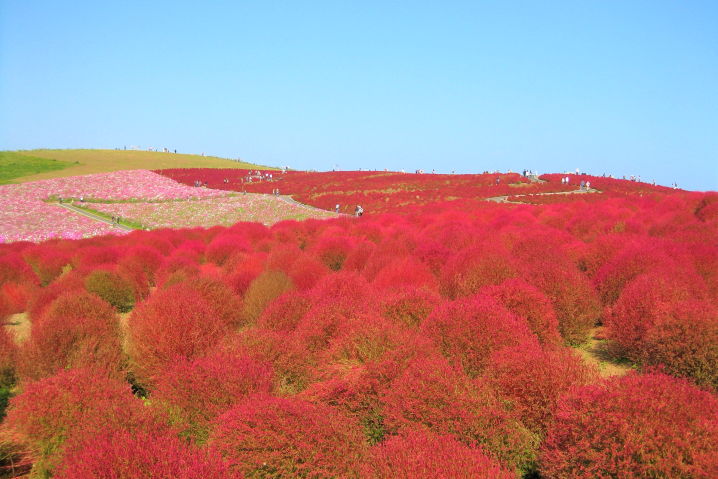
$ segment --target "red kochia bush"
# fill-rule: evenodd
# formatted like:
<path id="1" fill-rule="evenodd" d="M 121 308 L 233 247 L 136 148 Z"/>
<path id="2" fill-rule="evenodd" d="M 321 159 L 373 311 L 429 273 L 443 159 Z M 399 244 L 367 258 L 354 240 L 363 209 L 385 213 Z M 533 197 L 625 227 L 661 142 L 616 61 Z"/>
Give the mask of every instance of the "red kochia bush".
<path id="1" fill-rule="evenodd" d="M 451 299 L 461 298 L 477 293 L 483 286 L 495 284 L 499 284 L 509 278 L 517 276 L 516 269 L 507 251 L 501 247 L 484 245 L 484 247 L 478 247 L 462 250 L 447 262 L 442 269 L 440 277 L 440 286 L 442 294 Z"/>
<path id="2" fill-rule="evenodd" d="M 29 248 L 23 251 L 23 257 L 37 275 L 42 285 L 47 285 L 62 273 L 63 269 L 69 262 L 70 256 L 69 254 L 54 247 L 48 246 L 38 246 L 33 248 Z"/>
<path id="3" fill-rule="evenodd" d="M 486 375 L 489 381 L 498 392 L 503 400 L 511 402 L 512 408 L 530 430 L 543 436 L 552 420 L 558 399 L 563 395 L 579 387 L 598 381 L 599 377 L 597 369 L 589 366 L 571 349 L 567 348 L 544 350 L 537 345 L 524 345 L 503 349 L 493 354 Z"/>
<path id="4" fill-rule="evenodd" d="M 133 396 L 128 384 L 123 381 L 115 380 L 85 369 L 71 369 L 61 371 L 56 375 L 26 385 L 22 393 L 11 400 L 5 424 L 11 431 L 20 435 L 29 445 L 37 461 L 35 466 L 36 472 L 50 471 L 60 458 L 67 442 L 72 443 L 94 438 L 97 432 L 107 427 L 115 427 L 132 433 L 157 424 L 141 401 Z M 153 426 L 154 431 L 159 426 Z"/>
<path id="5" fill-rule="evenodd" d="M 387 290 L 400 289 L 404 286 L 408 286 L 421 287 L 428 290 L 437 291 L 437 280 L 428 267 L 419 261 L 410 257 L 404 257 L 393 261 L 380 270 L 373 280 L 374 287 L 380 290 Z"/>
<path id="6" fill-rule="evenodd" d="M 294 285 L 301 291 L 309 290 L 324 276 L 330 272 L 326 265 L 311 255 L 304 254 L 297 259 L 292 265 L 289 271 L 289 275 Z"/>
<path id="7" fill-rule="evenodd" d="M 407 326 L 418 327 L 439 304 L 443 301 L 439 294 L 422 288 L 410 287 L 405 287 L 384 296 L 380 300 L 380 311 L 382 315 L 398 324 Z"/>
<path id="8" fill-rule="evenodd" d="M 640 375 L 633 374 L 620 378 L 614 378 L 601 385 L 584 387 L 560 401 L 556 418 L 542 447 L 540 472 L 548 477 L 564 478 L 585 477 L 716 477 L 718 473 L 718 456 L 714 453 L 718 440 L 718 400 L 710 394 L 699 390 L 688 383 L 662 374 Z"/>
<path id="9" fill-rule="evenodd" d="M 121 275 L 114 271 L 105 269 L 97 269 L 89 274 L 84 280 L 85 288 L 90 292 L 96 294 L 110 304 L 120 312 L 127 312 L 131 310 L 135 301 L 135 295 L 133 286 L 130 281 Z"/>
<path id="10" fill-rule="evenodd" d="M 516 478 L 515 474 L 505 469 L 496 461 L 488 456 L 480 449 L 467 446 L 457 441 L 450 436 L 435 436 L 422 431 L 413 431 L 401 436 L 396 436 L 372 448 L 370 457 L 366 462 L 362 471 L 362 477 L 374 479 L 420 479 L 451 478 L 501 479 Z"/>
<path id="11" fill-rule="evenodd" d="M 481 289 L 481 293 L 491 296 L 505 306 L 509 310 L 521 317 L 526 318 L 531 331 L 535 333 L 541 342 L 545 344 L 559 344 L 561 341 L 556 314 L 550 301 L 541 291 L 520 279 L 510 279 L 498 285 L 490 286 Z"/>
<path id="12" fill-rule="evenodd" d="M 53 477 L 65 479 L 107 478 L 140 479 L 151 477 L 185 479 L 229 479 L 242 477 L 240 472 L 230 470 L 228 466 L 218 454 L 210 449 L 201 449 L 193 447 L 173 435 L 165 433 L 145 432 L 135 433 L 119 429 L 105 430 L 71 449 Z"/>
<path id="13" fill-rule="evenodd" d="M 39 281 L 37 277 L 28 264 L 23 259 L 19 253 L 13 253 L 2 255 L 0 252 L 0 285 L 9 282 L 15 282 L 19 283 L 28 282 L 36 285 Z"/>
<path id="14" fill-rule="evenodd" d="M 128 321 L 130 342 L 129 349 L 135 375 L 144 385 L 150 385 L 160 371 L 180 359 L 192 359 L 202 356 L 214 346 L 230 329 L 231 325 L 222 321 L 217 312 L 201 293 L 186 284 L 180 283 L 163 290 L 158 290 L 146 301 L 135 308 Z"/>
<path id="15" fill-rule="evenodd" d="M 208 245 L 205 253 L 207 260 L 216 264 L 220 265 L 224 264 L 231 255 L 237 252 L 245 252 L 251 250 L 251 245 L 245 236 L 234 233 L 228 233 L 214 238 Z"/>
<path id="16" fill-rule="evenodd" d="M 545 261 L 540 261 L 530 265 L 530 282 L 544 293 L 551 301 L 557 317 L 559 329 L 565 343 L 572 345 L 577 345 L 585 342 L 591 329 L 595 326 L 601 315 L 601 306 L 596 292 L 588 278 L 576 268 L 566 263 L 562 264 Z"/>
<path id="17" fill-rule="evenodd" d="M 479 294 L 472 297 L 451 302 L 436 309 L 422 324 L 422 331 L 435 342 L 437 346 L 452 364 L 459 366 L 470 376 L 476 376 L 481 373 L 487 364 L 491 353 L 507 346 L 514 346 L 527 342 L 537 341 L 536 336 L 531 332 L 525 319 L 519 317 L 512 313 L 488 296 Z"/>
<path id="18" fill-rule="evenodd" d="M 172 418 L 187 430 L 188 434 L 200 441 L 206 440 L 207 426 L 210 420 L 229 409 L 234 403 L 252 394 L 271 392 L 273 381 L 272 369 L 270 365 L 244 356 L 239 356 L 222 353 L 216 353 L 212 356 L 196 359 L 190 362 L 184 360 L 172 366 L 158 378 L 152 399 L 169 408 Z"/>
<path id="19" fill-rule="evenodd" d="M 482 381 L 471 381 L 453 368 L 443 359 L 420 358 L 411 362 L 401 375 L 397 377 L 381 396 L 385 424 L 388 432 L 393 433 L 411 430 L 428 430 L 435 434 L 442 435 L 450 434 L 467 445 L 479 445 L 489 453 L 514 469 L 525 470 L 531 467 L 535 455 L 536 441 L 532 434 L 506 412 L 494 397 L 493 391 Z"/>
<path id="20" fill-rule="evenodd" d="M 209 443 L 218 449 L 231 465 L 251 477 L 350 477 L 356 475 L 365 454 L 365 448 L 360 427 L 328 406 L 314 404 L 296 398 L 278 398 L 262 395 L 252 397 L 240 403 L 217 419 Z"/>
<path id="21" fill-rule="evenodd" d="M 0 288 L 0 295 L 5 303 L 7 308 L 11 314 L 20 313 L 25 311 L 30 300 L 36 288 L 28 283 L 5 282 Z"/>
<path id="22" fill-rule="evenodd" d="M 300 320 L 309 310 L 311 306 L 310 300 L 305 296 L 300 294 L 295 291 L 288 291 L 271 302 L 262 313 L 257 322 L 259 327 L 277 331 L 290 331 L 294 330 Z"/>
<path id="23" fill-rule="evenodd" d="M 65 293 L 52 302 L 43 316 L 33 322 L 29 339 L 22 345 L 19 369 L 22 378 L 37 379 L 55 374 L 59 369 L 82 367 L 94 369 L 108 375 L 121 377 L 123 366 L 119 327 L 112 307 L 94 294 L 79 291 Z"/>

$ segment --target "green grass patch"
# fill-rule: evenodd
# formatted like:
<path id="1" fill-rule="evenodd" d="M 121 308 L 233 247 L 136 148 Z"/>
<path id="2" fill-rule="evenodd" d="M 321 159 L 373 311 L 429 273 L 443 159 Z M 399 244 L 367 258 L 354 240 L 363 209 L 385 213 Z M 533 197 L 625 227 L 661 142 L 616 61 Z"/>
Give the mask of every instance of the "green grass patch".
<path id="1" fill-rule="evenodd" d="M 64 169 L 72 165 L 73 163 L 57 160 L 26 155 L 11 151 L 0 151 L 0 184 L 6 184 L 13 183 L 13 179 L 44 172 L 60 170 Z"/>

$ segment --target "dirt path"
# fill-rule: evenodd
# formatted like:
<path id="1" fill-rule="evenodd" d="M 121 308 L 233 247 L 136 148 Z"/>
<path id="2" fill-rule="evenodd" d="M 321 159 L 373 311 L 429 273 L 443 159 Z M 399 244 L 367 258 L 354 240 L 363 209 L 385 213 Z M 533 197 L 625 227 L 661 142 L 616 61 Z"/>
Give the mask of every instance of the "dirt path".
<path id="1" fill-rule="evenodd" d="M 587 190 L 559 191 L 561 192 L 549 192 L 529 194 L 517 194 L 498 196 L 486 198 L 483 200 L 500 203 L 519 204 L 528 204 L 518 201 L 509 201 L 508 196 L 519 197 L 544 196 L 555 195 L 581 194 L 596 193 L 601 193 L 601 191 L 591 188 Z"/>
<path id="2" fill-rule="evenodd" d="M 2 325 L 7 331 L 11 333 L 16 344 L 20 344 L 28 338 L 30 334 L 31 323 L 27 313 L 17 313 L 19 314 L 14 314 L 5 319 Z"/>
<path id="3" fill-rule="evenodd" d="M 585 344 L 575 349 L 585 361 L 598 367 L 602 377 L 621 376 L 626 374 L 633 369 L 633 364 L 626 360 L 620 359 L 612 350 L 610 341 L 604 338 L 602 328 L 595 328 L 591 331 L 589 341 Z"/>
<path id="4" fill-rule="evenodd" d="M 74 206 L 70 204 L 62 203 L 55 203 L 56 205 L 73 212 L 90 218 L 105 223 L 110 224 L 114 226 L 119 229 L 126 231 L 133 231 L 134 229 L 130 227 L 120 224 L 114 223 L 110 220 L 100 215 L 95 214 Z"/>

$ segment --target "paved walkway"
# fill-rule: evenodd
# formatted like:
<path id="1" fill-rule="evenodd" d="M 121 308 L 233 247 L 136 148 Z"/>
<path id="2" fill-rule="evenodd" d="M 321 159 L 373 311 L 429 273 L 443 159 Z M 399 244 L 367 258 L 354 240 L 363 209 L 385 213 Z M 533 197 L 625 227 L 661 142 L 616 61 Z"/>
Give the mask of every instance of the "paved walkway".
<path id="1" fill-rule="evenodd" d="M 134 229 L 128 226 L 120 224 L 114 223 L 109 219 L 103 216 L 92 213 L 67 203 L 54 203 L 57 205 L 75 213 L 77 213 L 95 220 L 110 224 L 119 229 L 126 231 L 133 231 Z"/>

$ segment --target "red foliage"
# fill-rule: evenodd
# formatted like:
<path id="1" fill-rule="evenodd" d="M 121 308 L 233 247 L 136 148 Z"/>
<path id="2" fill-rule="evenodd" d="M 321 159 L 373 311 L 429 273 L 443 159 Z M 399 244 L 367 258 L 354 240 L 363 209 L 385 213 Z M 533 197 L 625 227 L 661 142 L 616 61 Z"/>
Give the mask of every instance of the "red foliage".
<path id="1" fill-rule="evenodd" d="M 35 284 L 39 283 L 39 280 L 28 264 L 23 259 L 20 253 L 9 253 L 3 255 L 0 251 L 0 285 L 10 282 L 21 283 L 28 283 Z"/>
<path id="2" fill-rule="evenodd" d="M 141 431 L 137 434 L 121 429 L 107 429 L 71 449 L 53 477 L 68 479 L 105 478 L 141 479 L 149 477 L 185 479 L 242 478 L 241 473 L 232 471 L 219 455 L 211 449 L 201 449 L 192 447 L 172 434 Z"/>
<path id="3" fill-rule="evenodd" d="M 407 368 L 382 394 L 384 421 L 389 432 L 399 432 L 405 430 L 428 430 L 435 434 L 442 435 L 450 434 L 467 445 L 479 445 L 488 452 L 512 468 L 527 469 L 532 466 L 537 440 L 501 407 L 490 389 L 482 382 L 470 381 L 442 360 L 426 358 L 412 361 Z"/>
<path id="4" fill-rule="evenodd" d="M 560 401 L 555 420 L 542 447 L 540 472 L 548 477 L 715 477 L 718 473 L 718 456 L 714 453 L 718 440 L 718 400 L 710 394 L 696 389 L 684 381 L 658 374 L 644 376 L 633 374 L 619 378 L 615 378 L 602 385 L 584 387 Z"/>
<path id="5" fill-rule="evenodd" d="M 66 252 L 54 247 L 48 246 L 35 246 L 37 247 L 28 248 L 23 251 L 22 255 L 26 262 L 30 265 L 43 286 L 50 283 L 62 273 L 64 267 L 70 263 L 70 255 Z"/>
<path id="6" fill-rule="evenodd" d="M 601 315 L 601 306 L 596 292 L 588 278 L 575 267 L 551 261 L 540 261 L 530 266 L 529 274 L 531 283 L 540 290 L 550 299 L 557 317 L 559 330 L 565 342 L 570 345 L 577 345 L 586 341 L 590 331 L 597 323 Z"/>
<path id="7" fill-rule="evenodd" d="M 252 397 L 238 404 L 217 419 L 210 437 L 210 444 L 218 449 L 231 465 L 250 477 L 344 477 L 356 475 L 366 452 L 360 430 L 356 424 L 330 407 L 292 398 L 278 398 L 260 395 Z"/>
<path id="8" fill-rule="evenodd" d="M 304 345 L 297 337 L 286 333 L 262 329 L 250 329 L 229 337 L 221 346 L 221 349 L 234 356 L 248 356 L 262 362 L 270 363 L 274 372 L 275 381 L 274 390 L 282 394 L 294 394 L 304 389 L 310 381 L 311 369 L 313 365 Z"/>
<path id="9" fill-rule="evenodd" d="M 589 366 L 571 349 L 565 348 L 543 350 L 536 345 L 524 345 L 500 350 L 493 354 L 486 375 L 503 400 L 511 401 L 512 409 L 530 430 L 544 436 L 547 427 L 551 424 L 559 398 L 577 388 L 597 381 L 599 377 L 596 369 Z"/>
<path id="10" fill-rule="evenodd" d="M 216 353 L 210 356 L 189 361 L 182 361 L 170 367 L 159 377 L 152 398 L 161 405 L 167 407 L 171 417 L 192 437 L 200 441 L 206 439 L 208 425 L 210 421 L 227 410 L 235 403 L 250 395 L 260 393 L 270 393 L 273 385 L 273 373 L 270 365 L 244 356 L 237 356 L 224 353 Z"/>
<path id="11" fill-rule="evenodd" d="M 61 370 L 57 375 L 27 384 L 22 393 L 11 399 L 5 426 L 22 437 L 29 445 L 36 460 L 35 471 L 39 473 L 52 470 L 62 456 L 66 445 L 94 438 L 99 431 L 109 427 L 127 430 L 130 434 L 151 426 L 157 430 L 157 421 L 139 399 L 133 397 L 128 384 L 85 369 Z"/>
<path id="12" fill-rule="evenodd" d="M 370 459 L 366 462 L 362 471 L 362 477 L 380 479 L 433 479 L 439 477 L 490 479 L 508 479 L 516 477 L 514 473 L 505 469 L 497 462 L 485 454 L 481 449 L 466 446 L 450 436 L 434 436 L 422 431 L 411 431 L 405 435 L 393 437 L 372 449 Z"/>
<path id="13" fill-rule="evenodd" d="M 480 292 L 495 299 L 510 311 L 526 319 L 531 330 L 543 344 L 559 344 L 561 341 L 556 314 L 550 301 L 540 290 L 520 279 L 510 279 L 498 285 L 483 287 Z"/>
<path id="14" fill-rule="evenodd" d="M 330 272 L 326 265 L 312 256 L 308 255 L 302 255 L 294 261 L 288 273 L 293 283 L 298 290 L 305 291 L 310 289 L 315 286 L 320 279 Z"/>
<path id="15" fill-rule="evenodd" d="M 471 295 L 477 293 L 483 286 L 499 284 L 505 280 L 516 276 L 517 272 L 508 252 L 501 248 L 492 246 L 467 249 L 460 252 L 448 261 L 442 270 L 440 278 L 441 292 L 449 298 L 454 299 Z"/>
<path id="16" fill-rule="evenodd" d="M 409 287 L 408 286 L 383 296 L 380 300 L 380 311 L 383 316 L 393 321 L 397 324 L 415 327 L 419 326 L 429 315 L 434 309 L 442 303 L 442 298 L 435 292 L 421 288 Z"/>
<path id="17" fill-rule="evenodd" d="M 301 319 L 309 310 L 311 306 L 311 302 L 306 296 L 299 294 L 294 291 L 290 291 L 283 294 L 276 299 L 272 301 L 262 313 L 257 322 L 259 327 L 277 331 L 290 331 L 294 330 Z"/>
<path id="18" fill-rule="evenodd" d="M 125 277 L 112 270 L 104 269 L 96 269 L 86 276 L 84 283 L 87 291 L 95 294 L 110 304 L 120 312 L 127 312 L 131 310 L 135 302 L 135 289 L 130 281 Z"/>
<path id="19" fill-rule="evenodd" d="M 706 296 L 700 277 L 685 278 L 668 272 L 656 273 L 639 275 L 626 287 L 607 320 L 608 336 L 615 340 L 627 357 L 645 366 L 663 365 L 666 371 L 674 375 L 693 379 L 700 385 L 718 389 L 718 309 L 709 301 L 699 299 Z"/>
<path id="20" fill-rule="evenodd" d="M 206 300 L 202 293 L 187 284 L 181 283 L 156 292 L 146 301 L 137 305 L 128 321 L 129 350 L 135 375 L 143 384 L 150 385 L 159 373 L 165 368 L 181 359 L 192 359 L 202 356 L 219 342 L 229 331 L 231 325 L 221 319 L 219 312 Z"/>
<path id="21" fill-rule="evenodd" d="M 82 367 L 96 370 L 103 374 L 121 377 L 123 368 L 119 327 L 113 308 L 107 303 L 95 295 L 87 292 L 69 292 L 61 295 L 51 303 L 44 315 L 33 322 L 29 339 L 22 345 L 18 369 L 22 378 L 37 379 L 55 374 L 58 370 Z"/>
<path id="22" fill-rule="evenodd" d="M 219 235 L 212 240 L 207 246 L 205 255 L 207 260 L 219 265 L 223 265 L 229 258 L 233 254 L 240 252 L 245 252 L 250 251 L 251 245 L 245 236 L 235 233 L 233 234 L 229 234 Z"/>
<path id="23" fill-rule="evenodd" d="M 0 297 L 2 297 L 9 312 L 9 314 L 14 314 L 26 311 L 29 302 L 36 288 L 28 283 L 7 282 L 0 286 Z"/>
<path id="24" fill-rule="evenodd" d="M 488 296 L 476 295 L 475 296 L 452 302 L 438 308 L 422 323 L 422 332 L 432 339 L 441 351 L 453 365 L 461 367 L 467 374 L 473 377 L 479 375 L 487 365 L 491 353 L 505 347 L 536 341 L 536 337 L 530 330 L 526 321 L 512 313 Z"/>
<path id="25" fill-rule="evenodd" d="M 438 290 L 436 277 L 432 273 L 429 268 L 419 261 L 411 257 L 403 257 L 393 261 L 380 270 L 374 278 L 373 283 L 374 287 L 380 290 L 400 289 L 406 286 L 411 286 L 434 291 Z"/>

